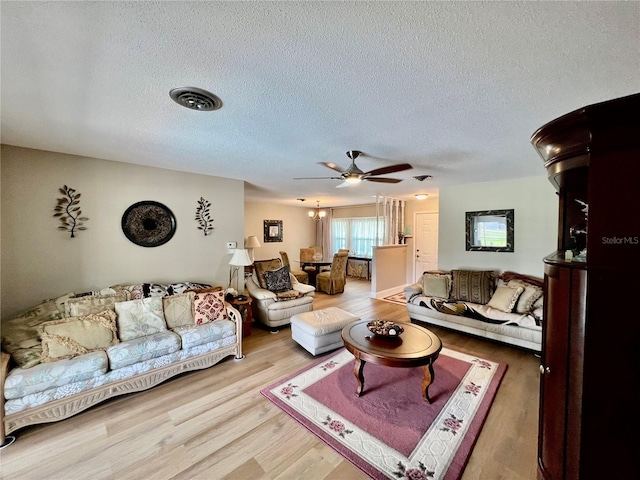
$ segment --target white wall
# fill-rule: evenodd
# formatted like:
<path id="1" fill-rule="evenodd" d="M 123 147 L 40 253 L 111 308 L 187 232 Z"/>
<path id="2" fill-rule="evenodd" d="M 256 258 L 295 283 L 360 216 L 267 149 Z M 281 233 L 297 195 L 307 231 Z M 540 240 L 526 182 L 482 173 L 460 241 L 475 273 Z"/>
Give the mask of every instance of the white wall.
<path id="1" fill-rule="evenodd" d="M 81 292 L 120 283 L 198 281 L 227 286 L 229 273 L 226 241 L 243 242 L 244 224 L 244 185 L 242 181 L 180 172 L 3 145 L 1 169 L 1 281 L 2 317 L 6 318 L 39 302 L 72 291 Z M 155 200 L 168 206 L 176 217 L 177 227 L 174 237 L 162 246 L 150 248 L 141 247 L 129 241 L 121 230 L 121 217 L 130 205 L 143 200 Z M 54 209 L 62 185 L 68 185 L 82 194 L 80 201 L 83 215 L 90 219 L 85 223 L 88 230 L 79 232 L 73 239 L 68 232 L 58 230 L 59 220 L 53 217 Z M 201 196 L 212 203 L 213 232 L 205 237 L 194 219 L 197 201 Z"/>
<path id="2" fill-rule="evenodd" d="M 544 271 L 542 259 L 557 249 L 558 201 L 555 191 L 545 175 L 540 176 L 506 181 L 472 184 L 441 188 L 440 194 L 438 267 L 445 270 L 464 268 L 510 271 L 542 277 Z M 481 211 L 494 209 L 514 209 L 515 245 L 514 252 L 466 252 L 465 247 L 465 211 Z"/>
<path id="3" fill-rule="evenodd" d="M 244 213 L 244 230 L 245 238 L 252 235 L 256 236 L 262 246 L 254 250 L 254 259 L 260 260 L 280 258 L 279 251 L 286 251 L 293 267 L 298 266 L 300 248 L 306 248 L 314 244 L 316 240 L 316 222 L 309 219 L 308 211 L 316 206 L 310 204 L 306 207 L 288 206 L 255 202 L 246 202 Z M 264 220 L 283 220 L 283 242 L 264 242 Z"/>

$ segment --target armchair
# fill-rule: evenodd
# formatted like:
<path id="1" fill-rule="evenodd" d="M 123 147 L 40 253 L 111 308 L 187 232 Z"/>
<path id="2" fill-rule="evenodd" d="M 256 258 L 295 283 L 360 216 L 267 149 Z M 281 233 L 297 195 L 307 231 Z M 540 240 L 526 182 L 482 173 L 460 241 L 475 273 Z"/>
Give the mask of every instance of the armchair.
<path id="1" fill-rule="evenodd" d="M 295 270 L 291 268 L 291 266 L 288 255 L 285 251 L 279 251 L 281 256 L 283 265 L 289 265 L 290 269 L 290 273 L 293 274 L 300 283 L 307 284 L 309 283 L 309 276 L 306 271 L 300 270 Z"/>
<path id="2" fill-rule="evenodd" d="M 316 286 L 318 290 L 329 294 L 343 293 L 346 281 L 346 265 L 348 256 L 348 252 L 342 251 L 334 254 L 331 266 L 331 270 L 327 272 L 321 272 L 317 275 L 316 282 Z"/>
<path id="3" fill-rule="evenodd" d="M 313 310 L 313 297 L 316 289 L 312 286 L 300 283 L 293 274 L 289 274 L 292 288 L 291 292 L 298 292 L 296 298 L 283 298 L 287 295 L 278 294 L 267 289 L 263 278 L 262 283 L 260 277 L 266 271 L 278 270 L 282 265 L 280 259 L 254 261 L 254 271 L 251 276 L 247 278 L 246 287 L 252 299 L 252 312 L 254 317 L 263 324 L 277 331 L 278 327 L 289 324 L 291 316 Z"/>

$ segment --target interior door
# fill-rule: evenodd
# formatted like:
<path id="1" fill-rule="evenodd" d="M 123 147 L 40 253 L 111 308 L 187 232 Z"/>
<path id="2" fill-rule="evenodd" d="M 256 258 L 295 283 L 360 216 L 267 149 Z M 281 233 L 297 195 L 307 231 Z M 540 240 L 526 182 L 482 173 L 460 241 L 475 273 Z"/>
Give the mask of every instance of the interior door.
<path id="1" fill-rule="evenodd" d="M 417 212 L 415 216 L 414 245 L 415 245 L 415 257 L 414 280 L 417 281 L 425 270 L 437 270 L 438 262 L 438 212 Z"/>

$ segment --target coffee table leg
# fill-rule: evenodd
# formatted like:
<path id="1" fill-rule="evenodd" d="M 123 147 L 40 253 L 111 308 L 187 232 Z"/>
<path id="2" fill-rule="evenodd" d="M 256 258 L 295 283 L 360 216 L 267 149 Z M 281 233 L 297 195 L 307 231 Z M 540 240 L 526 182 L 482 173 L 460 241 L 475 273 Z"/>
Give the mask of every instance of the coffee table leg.
<path id="1" fill-rule="evenodd" d="M 354 365 L 354 375 L 356 378 L 357 386 L 356 394 L 359 398 L 362 394 L 364 386 L 364 377 L 363 372 L 366 361 L 362 360 L 356 355 Z"/>
<path id="2" fill-rule="evenodd" d="M 430 403 L 432 403 L 428 393 L 428 389 L 430 385 L 433 381 L 435 377 L 435 375 L 432 362 L 428 363 L 430 364 L 423 366 L 424 375 L 424 379 L 422 384 L 422 388 L 423 398 L 427 400 Z"/>

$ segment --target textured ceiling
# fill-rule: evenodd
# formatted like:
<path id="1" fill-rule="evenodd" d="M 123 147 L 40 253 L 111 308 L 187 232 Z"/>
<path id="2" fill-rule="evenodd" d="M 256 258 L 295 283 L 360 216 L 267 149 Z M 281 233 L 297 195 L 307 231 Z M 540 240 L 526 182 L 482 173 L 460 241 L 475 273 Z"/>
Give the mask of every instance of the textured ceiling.
<path id="1" fill-rule="evenodd" d="M 434 192 L 449 185 L 544 175 L 542 164 L 529 142 L 530 135 L 543 124 L 576 108 L 640 91 L 640 2 L 48 2 L 1 2 L 1 141 L 5 144 L 246 180 L 246 198 L 296 204 L 296 197 L 326 206 L 370 203 L 376 193 L 406 199 L 421 191 Z M 336 173 L 317 162 L 333 162 L 345 168 L 349 165 L 346 150 L 364 151 L 356 163 L 364 171 L 406 161 L 415 169 L 387 176 L 405 179 L 394 185 L 365 182 L 353 187 L 336 189 L 337 180 L 292 180 L 296 177 L 332 176 Z M 185 109 L 169 99 L 169 89 L 190 85 L 208 90 L 220 97 L 224 107 L 211 113 Z M 435 178 L 419 182 L 411 177 L 427 174 Z"/>

